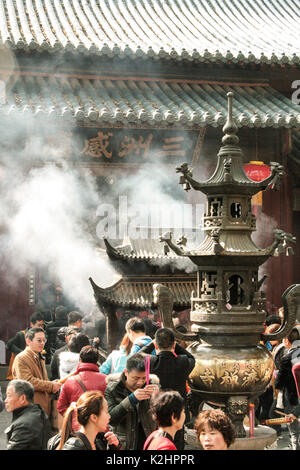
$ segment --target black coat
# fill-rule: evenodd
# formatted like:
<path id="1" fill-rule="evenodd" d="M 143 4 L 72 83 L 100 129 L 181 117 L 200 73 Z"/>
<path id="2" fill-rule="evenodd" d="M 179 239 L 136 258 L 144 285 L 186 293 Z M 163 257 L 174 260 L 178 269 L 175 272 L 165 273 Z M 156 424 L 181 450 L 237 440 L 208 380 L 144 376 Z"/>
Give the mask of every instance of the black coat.
<path id="1" fill-rule="evenodd" d="M 300 341 L 295 341 L 292 346 L 288 353 L 283 356 L 281 360 L 277 376 L 274 383 L 275 388 L 283 391 L 283 402 L 284 406 L 290 405 L 294 406 L 298 404 L 298 398 L 297 391 L 294 378 L 292 372 L 292 359 L 298 352 L 300 360 Z"/>
<path id="2" fill-rule="evenodd" d="M 92 446 L 86 436 L 80 432 L 76 432 L 75 436 L 71 436 L 65 443 L 62 450 L 92 450 Z M 107 441 L 104 437 L 104 433 L 102 432 L 97 434 L 95 441 L 96 450 L 117 450 L 118 448 L 113 445 L 108 445 Z M 60 440 L 61 433 L 59 433 L 52 437 L 48 442 L 47 450 L 55 450 L 59 444 Z"/>
<path id="3" fill-rule="evenodd" d="M 7 349 L 12 352 L 16 354 L 17 354 L 23 351 L 26 347 L 26 345 L 25 334 L 28 329 L 17 332 L 15 336 L 7 341 L 6 346 Z"/>
<path id="4" fill-rule="evenodd" d="M 170 351 L 160 351 L 157 356 L 150 355 L 150 372 L 158 376 L 160 383 L 161 389 L 170 389 L 178 391 L 185 400 L 186 396 L 186 384 L 188 377 L 195 365 L 195 357 L 176 343 L 175 350 L 175 355 Z M 154 347 L 153 341 L 139 351 L 142 353 L 151 354 Z"/>
<path id="5" fill-rule="evenodd" d="M 29 405 L 15 409 L 13 412 L 12 424 L 4 431 L 7 437 L 7 450 L 45 450 L 51 434 L 51 426 L 47 416 L 39 404 L 29 404 Z"/>
<path id="6" fill-rule="evenodd" d="M 105 392 L 105 397 L 107 401 L 110 415 L 110 424 L 119 441 L 122 446 L 123 450 L 137 450 L 139 439 L 139 424 L 141 425 L 147 438 L 156 428 L 156 425 L 149 412 L 149 400 L 143 400 L 135 404 L 128 398 L 133 395 L 126 386 L 126 380 L 123 372 L 122 374 L 111 374 L 107 376 L 107 386 Z M 154 376 L 150 376 L 150 383 L 154 383 L 159 384 L 158 378 Z"/>
<path id="7" fill-rule="evenodd" d="M 63 320 L 58 320 L 48 323 L 46 327 L 46 331 L 47 341 L 46 346 L 49 350 L 54 351 L 56 348 L 57 336 L 57 332 L 63 327 L 67 327 L 68 325 L 67 320 L 61 319 Z"/>
<path id="8" fill-rule="evenodd" d="M 62 449 L 63 450 L 72 450 L 70 451 L 79 450 L 93 450 L 91 445 L 89 441 L 85 435 L 81 433 L 77 433 L 77 436 L 71 437 L 66 441 Z"/>

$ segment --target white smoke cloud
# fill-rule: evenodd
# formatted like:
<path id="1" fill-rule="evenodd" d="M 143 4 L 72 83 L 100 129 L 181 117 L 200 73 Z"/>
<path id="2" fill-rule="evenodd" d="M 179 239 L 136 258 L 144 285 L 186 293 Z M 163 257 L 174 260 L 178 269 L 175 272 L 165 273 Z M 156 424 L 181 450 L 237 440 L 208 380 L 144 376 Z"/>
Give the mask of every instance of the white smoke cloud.
<path id="1" fill-rule="evenodd" d="M 131 226 L 139 228 L 146 227 L 151 227 L 152 231 L 148 234 L 152 238 L 158 238 L 161 233 L 168 230 L 174 230 L 176 236 L 182 235 L 186 232 L 188 238 L 194 238 L 191 229 L 200 228 L 204 207 L 201 198 L 199 203 L 193 204 L 189 203 L 186 199 L 186 194 L 183 189 L 178 183 L 178 176 L 175 170 L 175 166 L 167 170 L 157 165 L 150 165 L 145 164 L 141 170 L 128 178 L 124 178 L 118 186 L 120 194 L 126 194 L 128 199 L 128 213 L 129 217 L 132 222 Z"/>
<path id="2" fill-rule="evenodd" d="M 273 242 L 274 238 L 274 230 L 279 226 L 276 220 L 270 216 L 262 212 L 258 212 L 256 220 L 256 230 L 257 231 L 253 232 L 252 238 L 255 244 L 260 248 L 264 248 Z"/>
<path id="3" fill-rule="evenodd" d="M 58 166 L 53 163 L 32 169 L 28 172 L 24 171 L 24 163 L 19 165 L 14 159 L 15 166 L 8 163 L 9 159 L 2 159 L 3 173 L 0 209 L 1 219 L 5 221 L 6 229 L 1 239 L 1 246 L 6 248 L 6 258 L 9 262 L 11 276 L 13 281 L 16 275 L 23 276 L 30 267 L 47 268 L 54 279 L 58 279 L 66 297 L 84 311 L 93 303 L 93 293 L 89 280 L 90 276 L 103 287 L 107 287 L 117 281 L 120 277 L 110 265 L 106 256 L 101 256 L 101 252 L 95 248 L 94 242 L 90 236 L 87 227 L 88 223 L 87 218 L 90 207 L 99 204 L 100 197 L 96 190 L 93 179 L 90 173 L 79 172 L 67 165 Z"/>
<path id="4" fill-rule="evenodd" d="M 117 195 L 124 195 L 128 196 L 129 222 L 134 222 L 135 211 L 138 203 L 147 216 L 142 223 L 155 228 L 178 228 L 182 226 L 190 228 L 195 226 L 195 215 L 187 211 L 184 217 L 185 192 L 178 183 L 178 176 L 175 171 L 175 165 L 167 171 L 158 165 L 143 165 L 141 171 L 121 178 L 112 172 L 111 175 L 115 182 L 109 194 L 100 194 L 92 174 L 62 159 L 58 146 L 48 144 L 40 129 L 47 130 L 47 121 L 44 126 L 37 127 L 37 123 L 41 125 L 41 119 L 34 118 L 31 112 L 23 114 L 17 111 L 10 120 L 0 122 L 0 130 L 2 146 L 0 150 L 0 219 L 4 229 L 0 236 L 0 260 L 7 265 L 7 281 L 13 284 L 18 276 L 22 277 L 33 268 L 46 268 L 60 284 L 66 297 L 84 311 L 94 303 L 93 291 L 89 282 L 89 276 L 101 287 L 106 287 L 115 283 L 120 277 L 109 262 L 107 256 L 97 249 L 95 241 L 96 233 L 91 235 L 89 231 L 89 218 L 93 207 L 96 215 L 96 208 L 108 201 L 116 200 Z M 183 259 L 172 264 L 185 268 L 190 272 L 190 260 Z M 176 214 L 176 210 L 170 219 L 170 208 L 180 207 Z M 55 136 L 55 122 L 51 123 L 51 134 Z M 73 130 L 77 123 L 74 121 L 69 123 Z M 58 121 L 57 132 L 62 130 Z M 67 131 L 65 121 L 63 128 Z"/>
<path id="5" fill-rule="evenodd" d="M 274 240 L 274 230 L 279 226 L 276 220 L 270 216 L 262 212 L 258 212 L 256 223 L 256 231 L 252 233 L 252 238 L 255 244 L 260 248 L 266 248 L 267 246 L 271 245 Z M 268 261 L 259 267 L 258 272 L 258 279 L 261 279 L 264 275 L 268 275 Z M 272 281 L 267 277 L 266 281 L 263 283 L 262 290 L 264 291 L 267 289 L 268 283 Z"/>

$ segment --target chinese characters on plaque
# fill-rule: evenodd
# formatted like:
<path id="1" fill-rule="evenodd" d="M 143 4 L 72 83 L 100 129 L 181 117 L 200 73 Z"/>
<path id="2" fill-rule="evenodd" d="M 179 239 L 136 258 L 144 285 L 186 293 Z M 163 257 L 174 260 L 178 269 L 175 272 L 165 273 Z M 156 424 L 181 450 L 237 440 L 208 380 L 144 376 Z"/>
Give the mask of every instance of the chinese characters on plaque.
<path id="1" fill-rule="evenodd" d="M 104 158 L 111 159 L 112 157 L 112 152 L 108 148 L 110 144 L 110 138 L 114 135 L 111 133 L 103 134 L 103 132 L 99 131 L 96 137 L 85 140 L 85 145 L 81 153 L 81 154 L 92 157 L 97 158 L 106 157 Z"/>
<path id="2" fill-rule="evenodd" d="M 121 163 L 137 163 L 161 161 L 164 163 L 174 163 L 181 162 L 184 157 L 187 161 L 191 161 L 198 135 L 198 131 L 180 130 L 171 131 L 167 130 L 110 129 L 84 128 L 69 131 L 63 130 L 52 135 L 49 132 L 44 141 L 47 152 L 51 157 L 49 150 L 53 146 L 56 156 L 66 159 L 71 159 L 77 161 L 91 161 Z"/>

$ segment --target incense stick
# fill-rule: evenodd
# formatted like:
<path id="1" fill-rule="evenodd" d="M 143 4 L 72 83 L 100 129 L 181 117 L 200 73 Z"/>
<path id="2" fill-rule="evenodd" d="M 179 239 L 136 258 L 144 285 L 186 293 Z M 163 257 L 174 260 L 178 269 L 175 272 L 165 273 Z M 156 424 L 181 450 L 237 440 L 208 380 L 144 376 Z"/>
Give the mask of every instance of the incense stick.
<path id="1" fill-rule="evenodd" d="M 150 367 L 150 356 L 146 356 L 144 359 L 145 366 L 146 378 L 146 385 L 150 384 L 149 383 Z"/>
<path id="2" fill-rule="evenodd" d="M 275 412 L 283 416 L 289 416 L 287 414 L 278 410 L 274 410 Z"/>
<path id="3" fill-rule="evenodd" d="M 289 415 L 285 413 L 278 410 L 274 410 L 275 412 L 283 416 L 288 417 Z M 295 417 L 294 420 L 298 420 L 296 421 L 300 422 L 300 418 Z"/>

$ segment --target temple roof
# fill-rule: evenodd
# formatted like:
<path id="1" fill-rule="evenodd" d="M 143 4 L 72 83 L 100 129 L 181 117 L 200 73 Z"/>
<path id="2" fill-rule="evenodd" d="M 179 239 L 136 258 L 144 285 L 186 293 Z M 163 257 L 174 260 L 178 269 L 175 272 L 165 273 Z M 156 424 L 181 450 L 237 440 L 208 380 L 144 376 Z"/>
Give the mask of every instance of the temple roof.
<path id="1" fill-rule="evenodd" d="M 174 272 L 179 273 L 192 273 L 196 271 L 196 265 L 187 258 L 178 255 L 170 249 L 165 252 L 164 243 L 160 243 L 159 236 L 157 239 L 145 238 L 136 238 L 138 239 L 129 238 L 120 245 L 114 247 L 114 243 L 104 238 L 107 254 L 112 261 L 118 262 L 118 268 L 124 273 L 131 273 L 136 274 L 146 273 L 153 276 L 152 283 L 155 276 L 168 273 L 173 276 Z"/>
<path id="2" fill-rule="evenodd" d="M 0 0 L 0 46 L 18 49 L 44 51 L 68 51 L 86 54 L 96 54 L 108 57 L 135 58 L 149 58 L 182 61 L 199 62 L 208 61 L 272 64 L 300 64 L 300 45 L 298 40 L 300 17 L 298 2 L 291 0 L 211 0 L 51 0 Z"/>
<path id="3" fill-rule="evenodd" d="M 107 254 L 111 257 L 118 259 L 127 260 L 135 260 L 137 261 L 144 260 L 148 261 L 152 259 L 165 260 L 179 259 L 182 258 L 173 252 L 164 253 L 164 245 L 158 239 L 154 239 L 146 238 L 145 239 L 139 238 L 136 239 L 128 238 L 127 243 L 124 243 L 115 247 L 113 245 L 109 240 L 105 239 L 104 240 L 106 246 Z"/>
<path id="4" fill-rule="evenodd" d="M 240 83 L 228 85 L 224 82 L 208 82 L 193 80 L 182 81 L 173 79 L 158 80 L 156 79 L 112 78 L 84 76 L 66 76 L 54 74 L 22 72 L 10 77 L 0 69 L 0 78 L 6 85 L 6 91 L 0 109 L 0 116 L 35 116 L 39 119 L 45 118 L 60 119 L 64 121 L 82 121 L 88 123 L 100 123 L 104 125 L 151 125 L 151 127 L 166 125 L 179 126 L 192 126 L 198 128 L 208 126 L 223 126 L 226 120 L 227 106 L 226 92 L 233 91 L 235 98 L 234 118 L 238 127 L 296 127 L 300 125 L 300 111 L 298 105 L 265 83 L 247 84 Z"/>
<path id="5" fill-rule="evenodd" d="M 291 132 L 291 150 L 288 155 L 288 161 L 290 168 L 293 173 L 299 177 L 300 177 L 300 129 L 293 129 Z"/>
<path id="6" fill-rule="evenodd" d="M 293 129 L 291 134 L 292 140 L 292 149 L 290 153 L 290 156 L 293 156 L 298 162 L 299 165 L 300 163 L 300 129 Z"/>
<path id="7" fill-rule="evenodd" d="M 187 274 L 183 276 L 174 275 L 171 279 L 170 276 L 139 276 L 123 277 L 115 284 L 107 288 L 100 288 L 90 277 L 90 281 L 92 285 L 98 305 L 105 306 L 112 306 L 122 308 L 144 309 L 153 307 L 153 284 L 157 283 L 161 283 L 170 289 L 174 296 L 174 308 L 179 308 L 184 309 L 190 307 L 190 300 L 192 291 L 196 292 L 197 287 L 196 274 L 192 275 Z"/>

